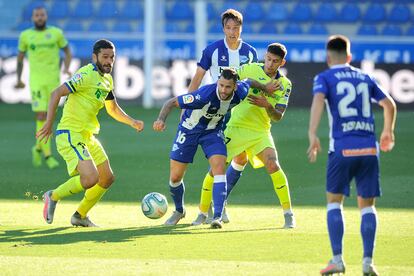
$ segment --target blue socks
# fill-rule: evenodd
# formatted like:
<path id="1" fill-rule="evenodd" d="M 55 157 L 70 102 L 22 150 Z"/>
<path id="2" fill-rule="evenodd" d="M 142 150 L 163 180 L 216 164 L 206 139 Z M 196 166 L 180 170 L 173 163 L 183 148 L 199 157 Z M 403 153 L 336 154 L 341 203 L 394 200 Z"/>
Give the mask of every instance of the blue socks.
<path id="1" fill-rule="evenodd" d="M 170 189 L 170 193 L 174 201 L 176 209 L 177 212 L 183 213 L 184 211 L 184 195 L 185 189 L 184 184 L 183 182 L 177 183 L 172 183 L 170 180 L 170 186 L 169 184 Z M 178 183 L 178 187 L 177 185 Z"/>
<path id="2" fill-rule="evenodd" d="M 214 212 L 214 219 L 219 218 L 221 218 L 224 206 L 224 203 L 227 195 L 227 191 L 226 176 L 224 175 L 217 175 L 215 176 L 214 177 L 213 192 Z"/>
<path id="3" fill-rule="evenodd" d="M 375 240 L 377 223 L 377 217 L 376 210 L 374 206 L 369 206 L 371 207 L 366 207 L 362 209 L 361 210 L 361 228 L 360 228 L 363 244 L 364 252 L 363 256 L 365 257 L 363 258 L 372 258 L 375 244 Z"/>
<path id="4" fill-rule="evenodd" d="M 232 161 L 230 165 L 230 167 L 229 165 L 226 172 L 227 184 L 227 198 L 239 179 L 244 169 L 244 166 L 239 165 Z"/>
<path id="5" fill-rule="evenodd" d="M 342 255 L 342 247 L 344 231 L 344 222 L 342 212 L 342 208 L 341 204 L 337 203 L 328 203 L 327 208 L 327 222 L 329 235 L 332 249 L 333 255 Z"/>

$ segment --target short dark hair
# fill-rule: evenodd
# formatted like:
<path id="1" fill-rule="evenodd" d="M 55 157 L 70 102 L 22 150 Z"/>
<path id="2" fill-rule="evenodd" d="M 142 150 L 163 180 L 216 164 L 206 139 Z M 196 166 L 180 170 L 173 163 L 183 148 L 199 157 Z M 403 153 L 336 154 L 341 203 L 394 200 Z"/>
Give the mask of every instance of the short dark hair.
<path id="1" fill-rule="evenodd" d="M 221 16 L 222 25 L 224 28 L 225 23 L 230 19 L 234 20 L 236 22 L 241 25 L 243 24 L 243 15 L 239 12 L 237 10 L 231 9 L 227 9 L 227 10 L 223 12 Z"/>
<path id="2" fill-rule="evenodd" d="M 231 68 L 225 68 L 221 73 L 221 77 L 222 77 L 227 80 L 233 80 L 235 84 L 239 78 L 238 74 L 236 70 Z"/>
<path id="3" fill-rule="evenodd" d="M 334 51 L 338 53 L 350 54 L 350 41 L 346 36 L 340 35 L 332 35 L 334 36 L 330 36 L 326 45 L 326 49 L 329 51 Z"/>
<path id="4" fill-rule="evenodd" d="M 93 53 L 97 55 L 98 55 L 101 49 L 115 49 L 115 48 L 114 44 L 110 41 L 106 39 L 100 39 L 94 43 L 93 49 Z"/>
<path id="5" fill-rule="evenodd" d="M 279 43 L 271 43 L 273 44 L 269 44 L 267 48 L 267 52 L 268 52 L 281 57 L 283 59 L 285 58 L 287 54 L 287 50 L 285 46 L 283 44 Z"/>

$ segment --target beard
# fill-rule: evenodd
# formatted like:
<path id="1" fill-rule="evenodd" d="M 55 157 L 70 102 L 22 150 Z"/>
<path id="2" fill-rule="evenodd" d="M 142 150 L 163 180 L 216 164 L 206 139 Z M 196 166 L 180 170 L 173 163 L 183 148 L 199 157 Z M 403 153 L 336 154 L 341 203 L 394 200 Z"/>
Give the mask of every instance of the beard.
<path id="1" fill-rule="evenodd" d="M 111 73 L 112 69 L 112 67 L 111 65 L 109 69 L 107 66 L 105 66 L 97 60 L 96 65 L 101 72 L 103 73 L 107 73 L 107 74 Z"/>
<path id="2" fill-rule="evenodd" d="M 46 21 L 42 22 L 34 22 L 35 28 L 38 29 L 44 29 L 46 26 Z"/>

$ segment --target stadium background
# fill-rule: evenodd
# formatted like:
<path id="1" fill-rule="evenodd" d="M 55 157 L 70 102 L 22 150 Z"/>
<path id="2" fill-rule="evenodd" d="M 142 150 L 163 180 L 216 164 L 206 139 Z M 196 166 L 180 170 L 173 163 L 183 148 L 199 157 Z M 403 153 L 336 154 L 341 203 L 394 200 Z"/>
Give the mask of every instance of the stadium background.
<path id="1" fill-rule="evenodd" d="M 353 64 L 375 75 L 382 85 L 390 91 L 400 108 L 414 108 L 414 75 L 413 71 L 414 53 L 414 1 L 406 0 L 396 1 L 313 1 L 266 1 L 201 1 L 164 0 L 153 2 L 152 17 L 147 16 L 144 0 L 71 0 L 23 1 L 0 1 L 0 99 L 7 103 L 30 102 L 29 90 L 14 90 L 17 40 L 20 31 L 31 26 L 31 12 L 34 6 L 43 5 L 48 9 L 48 23 L 62 28 L 69 41 L 74 57 L 72 71 L 90 61 L 92 43 L 103 36 L 116 42 L 118 58 L 114 73 L 118 98 L 149 107 L 158 104 L 172 95 L 184 93 L 203 49 L 206 44 L 223 37 L 220 19 L 221 12 L 230 7 L 238 9 L 244 14 L 242 38 L 257 48 L 260 60 L 268 43 L 278 41 L 286 44 L 288 51 L 286 71 L 294 86 L 291 102 L 291 106 L 309 106 L 313 74 L 326 68 L 324 47 L 327 35 L 339 33 L 347 35 L 352 39 Z M 144 57 L 153 65 L 152 76 L 144 68 Z M 151 23 L 149 35 L 145 33 L 145 20 L 149 17 Z M 149 58 L 145 42 L 150 40 L 152 51 Z M 28 66 L 25 65 L 24 76 L 28 77 Z"/>

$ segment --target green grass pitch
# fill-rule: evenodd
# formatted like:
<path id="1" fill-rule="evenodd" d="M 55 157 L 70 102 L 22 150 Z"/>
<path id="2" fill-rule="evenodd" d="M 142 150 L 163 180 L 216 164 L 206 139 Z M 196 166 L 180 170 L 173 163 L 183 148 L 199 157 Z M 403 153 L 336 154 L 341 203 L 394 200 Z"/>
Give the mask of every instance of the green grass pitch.
<path id="1" fill-rule="evenodd" d="M 59 168 L 51 171 L 45 168 L 34 169 L 31 165 L 30 149 L 34 141 L 34 127 L 33 116 L 28 105 L 0 105 L 1 147 L 0 168 L 0 275 L 39 275 L 62 274 L 93 275 L 207 275 L 316 275 L 331 256 L 325 218 L 324 181 L 328 132 L 326 118 L 319 131 L 324 151 L 316 164 L 309 164 L 306 159 L 308 110 L 289 108 L 282 122 L 273 125 L 273 131 L 281 163 L 288 177 L 298 228 L 291 230 L 282 230 L 283 216 L 269 178 L 264 170 L 247 168 L 229 201 L 228 211 L 232 221 L 220 230 L 211 230 L 208 226 L 194 227 L 189 225 L 197 214 L 197 204 L 203 177 L 209 166 L 200 150 L 185 176 L 187 216 L 177 227 L 162 227 L 163 220 L 152 220 L 145 218 L 140 209 L 140 199 L 148 192 L 156 191 L 165 194 L 171 202 L 168 192 L 169 154 L 178 119 L 178 112 L 171 114 L 165 133 L 154 133 L 152 123 L 159 110 L 146 110 L 130 106 L 125 108 L 129 114 L 145 121 L 146 127 L 143 133 L 135 133 L 133 129 L 114 121 L 102 112 L 100 140 L 108 153 L 117 180 L 100 203 L 91 210 L 90 217 L 102 227 L 95 229 L 72 228 L 68 222 L 82 195 L 78 195 L 58 203 L 54 224 L 48 225 L 43 221 L 41 196 L 44 191 L 55 187 L 68 179 L 63 160 Z M 381 155 L 381 176 L 383 195 L 377 202 L 379 217 L 375 261 L 381 275 L 414 275 L 414 206 L 412 186 L 414 180 L 412 140 L 414 136 L 412 125 L 414 115 L 412 111 L 399 112 L 396 133 L 396 146 L 393 152 Z M 355 190 L 345 204 L 346 225 L 344 254 L 347 265 L 347 275 L 360 275 L 362 252 L 359 231 L 360 216 L 356 207 Z M 376 110 L 377 128 L 381 129 L 382 115 Z M 170 203 L 169 214 L 173 207 Z"/>

